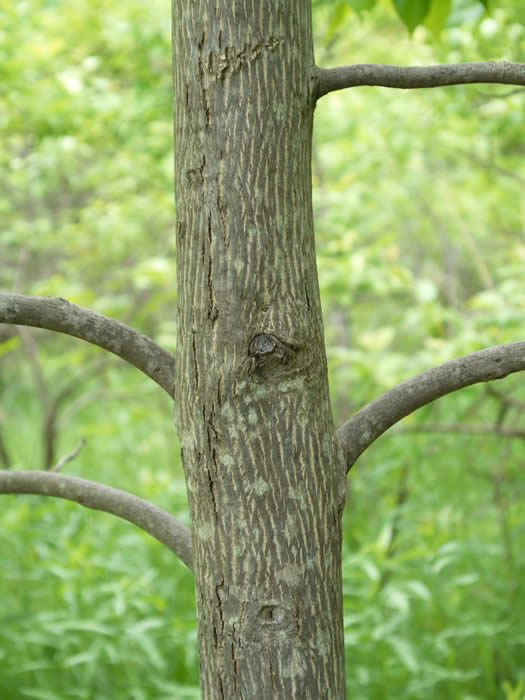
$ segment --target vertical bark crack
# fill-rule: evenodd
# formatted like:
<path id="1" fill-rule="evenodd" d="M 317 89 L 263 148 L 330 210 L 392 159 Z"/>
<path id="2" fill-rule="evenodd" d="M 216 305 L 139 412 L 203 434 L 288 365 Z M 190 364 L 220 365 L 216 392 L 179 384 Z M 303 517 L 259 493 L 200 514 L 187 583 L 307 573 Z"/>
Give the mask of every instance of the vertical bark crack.
<path id="1" fill-rule="evenodd" d="M 198 364 L 196 346 L 196 335 L 194 330 L 192 330 L 192 348 L 193 366 L 196 388 L 197 390 L 199 387 L 199 381 Z"/>
<path id="2" fill-rule="evenodd" d="M 221 391 L 222 387 L 222 375 L 219 375 L 217 382 L 217 398 L 218 408 L 221 409 L 222 405 L 222 395 Z"/>
<path id="3" fill-rule="evenodd" d="M 228 236 L 227 231 L 227 219 L 225 214 L 223 201 L 222 194 L 222 187 L 218 178 L 217 183 L 217 206 L 219 214 L 221 221 L 223 232 L 223 240 L 226 245 Z"/>
<path id="4" fill-rule="evenodd" d="M 215 301 L 215 294 L 213 280 L 213 271 L 212 248 L 212 231 L 211 214 L 208 214 L 208 239 L 209 243 L 208 258 L 208 265 L 207 282 L 209 302 L 207 318 L 213 323 L 217 320 L 219 313 Z"/>

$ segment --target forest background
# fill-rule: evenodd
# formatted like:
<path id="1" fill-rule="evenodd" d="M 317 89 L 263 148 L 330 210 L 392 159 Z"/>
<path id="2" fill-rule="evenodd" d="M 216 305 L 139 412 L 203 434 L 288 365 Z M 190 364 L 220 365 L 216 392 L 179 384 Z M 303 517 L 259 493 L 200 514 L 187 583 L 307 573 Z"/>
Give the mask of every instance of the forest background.
<path id="1" fill-rule="evenodd" d="M 363 87 L 325 96 L 316 111 L 313 168 L 316 239 L 332 397 L 337 426 L 381 391 L 425 368 L 484 347 L 522 339 L 525 322 L 524 89 L 501 86 L 460 86 L 409 92 Z M 32 295 L 59 296 L 132 324 L 169 349 L 175 350 L 172 122 L 169 7 L 163 0 L 116 2 L 112 0 L 29 0 L 9 4 L 0 14 L 0 289 Z M 520 374 L 493 385 L 477 386 L 449 396 L 406 418 L 365 453 L 349 475 L 343 560 L 346 653 L 352 665 L 347 688 L 352 699 L 522 699 L 525 695 L 525 388 Z M 166 548 L 126 522 L 53 499 L 2 496 L 0 512 L 0 697 L 51 700 L 128 697 L 137 700 L 199 697 L 193 576 Z M 178 444 L 166 438 L 174 429 L 169 398 L 139 373 L 88 344 L 47 332 L 1 326 L 0 331 L 0 464 L 9 469 L 50 468 L 81 445 L 77 455 L 62 470 L 134 492 L 189 522 Z M 479 1 L 457 0 L 444 28 L 437 16 L 410 36 L 386 0 L 364 14 L 354 9 L 374 2 L 314 2 L 315 57 L 321 66 L 360 62 L 416 64 L 498 59 L 525 62 L 525 7 L 520 0 L 504 0 L 487 15 Z"/>

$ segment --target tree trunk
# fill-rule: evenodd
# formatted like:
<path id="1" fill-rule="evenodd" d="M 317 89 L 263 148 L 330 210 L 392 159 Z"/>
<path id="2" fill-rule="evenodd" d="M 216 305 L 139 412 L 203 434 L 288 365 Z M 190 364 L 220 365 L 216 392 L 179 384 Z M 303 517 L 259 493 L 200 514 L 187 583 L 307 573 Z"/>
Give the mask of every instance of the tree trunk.
<path id="1" fill-rule="evenodd" d="M 341 578 L 341 519 L 345 490 L 345 463 L 335 432 L 330 407 L 313 234 L 310 166 L 312 125 L 316 86 L 312 45 L 310 0 L 173 0 L 175 142 L 179 310 L 175 403 L 192 519 L 202 697 L 206 700 L 218 698 L 271 699 L 345 698 Z"/>

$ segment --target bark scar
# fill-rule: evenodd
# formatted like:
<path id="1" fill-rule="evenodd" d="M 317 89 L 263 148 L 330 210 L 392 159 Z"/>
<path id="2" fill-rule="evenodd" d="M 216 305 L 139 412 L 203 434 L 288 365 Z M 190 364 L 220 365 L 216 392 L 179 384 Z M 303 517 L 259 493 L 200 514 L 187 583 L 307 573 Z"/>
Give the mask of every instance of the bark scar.
<path id="1" fill-rule="evenodd" d="M 246 44 L 241 48 L 230 46 L 225 47 L 221 52 L 210 52 L 206 60 L 200 59 L 200 68 L 203 73 L 205 72 L 215 80 L 223 80 L 227 77 L 239 72 L 244 66 L 248 65 L 254 61 L 265 51 L 274 51 L 282 42 L 284 37 L 276 36 L 271 36 L 268 38 L 262 39 L 251 45 Z"/>

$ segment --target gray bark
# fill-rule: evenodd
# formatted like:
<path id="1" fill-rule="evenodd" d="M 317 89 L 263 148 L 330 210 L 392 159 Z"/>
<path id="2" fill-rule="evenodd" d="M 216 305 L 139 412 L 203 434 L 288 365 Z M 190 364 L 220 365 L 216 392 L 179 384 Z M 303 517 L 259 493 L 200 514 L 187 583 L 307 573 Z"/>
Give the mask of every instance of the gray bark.
<path id="1" fill-rule="evenodd" d="M 211 699 L 345 698 L 341 579 L 341 520 L 345 491 L 345 465 L 330 411 L 313 235 L 310 172 L 311 139 L 316 80 L 312 49 L 310 0 L 285 0 L 255 3 L 248 0 L 174 0 L 174 85 L 178 284 L 179 304 L 175 400 L 191 514 L 198 614 L 202 698 Z"/>

